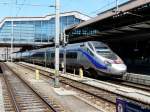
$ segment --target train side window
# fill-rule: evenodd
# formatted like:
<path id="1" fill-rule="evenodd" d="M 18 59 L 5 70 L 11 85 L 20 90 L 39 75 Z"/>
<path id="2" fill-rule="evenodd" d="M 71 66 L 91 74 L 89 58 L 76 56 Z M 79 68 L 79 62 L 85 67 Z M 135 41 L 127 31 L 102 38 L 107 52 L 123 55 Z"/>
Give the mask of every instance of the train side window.
<path id="1" fill-rule="evenodd" d="M 67 58 L 70 58 L 72 59 L 75 58 L 73 59 L 77 58 L 77 53 L 75 52 L 68 52 L 66 55 Z"/>
<path id="2" fill-rule="evenodd" d="M 77 53 L 75 51 L 73 54 L 73 58 L 77 58 Z"/>
<path id="3" fill-rule="evenodd" d="M 55 53 L 51 53 L 51 57 L 54 58 L 55 57 Z"/>
<path id="4" fill-rule="evenodd" d="M 84 43 L 80 45 L 80 47 L 84 47 Z"/>
<path id="5" fill-rule="evenodd" d="M 63 58 L 63 53 L 60 53 L 59 56 L 61 58 Z"/>
<path id="6" fill-rule="evenodd" d="M 44 55 L 44 53 L 42 52 L 38 52 L 34 54 L 33 57 L 43 57 Z"/>
<path id="7" fill-rule="evenodd" d="M 54 58 L 55 57 L 55 53 L 51 53 L 51 57 Z M 59 56 L 61 58 L 63 58 L 63 53 L 60 53 Z"/>
<path id="8" fill-rule="evenodd" d="M 69 51 L 66 55 L 67 58 L 70 58 L 70 54 Z"/>
<path id="9" fill-rule="evenodd" d="M 36 54 L 33 54 L 32 57 L 36 57 Z"/>

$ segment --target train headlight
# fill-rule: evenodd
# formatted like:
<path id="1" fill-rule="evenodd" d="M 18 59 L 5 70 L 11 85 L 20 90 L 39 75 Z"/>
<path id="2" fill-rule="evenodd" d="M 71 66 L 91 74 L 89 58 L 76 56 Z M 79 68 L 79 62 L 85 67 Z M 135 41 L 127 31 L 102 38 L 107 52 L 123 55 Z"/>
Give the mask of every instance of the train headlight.
<path id="1" fill-rule="evenodd" d="M 111 66 L 112 64 L 110 62 L 106 61 L 104 61 L 104 64 L 107 66 Z"/>
<path id="2" fill-rule="evenodd" d="M 122 64 L 124 62 L 120 59 L 118 59 L 113 61 L 115 62 L 113 63 L 118 64 Z"/>

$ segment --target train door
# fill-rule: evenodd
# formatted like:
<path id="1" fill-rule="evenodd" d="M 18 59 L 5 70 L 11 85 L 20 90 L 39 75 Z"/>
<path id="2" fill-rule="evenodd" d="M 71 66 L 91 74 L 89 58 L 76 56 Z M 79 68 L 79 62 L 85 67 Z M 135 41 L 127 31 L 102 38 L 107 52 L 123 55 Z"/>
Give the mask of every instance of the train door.
<path id="1" fill-rule="evenodd" d="M 72 68 L 76 67 L 77 61 L 77 52 L 75 51 L 68 51 L 66 54 L 66 63 L 67 61 L 66 65 L 70 68 Z"/>

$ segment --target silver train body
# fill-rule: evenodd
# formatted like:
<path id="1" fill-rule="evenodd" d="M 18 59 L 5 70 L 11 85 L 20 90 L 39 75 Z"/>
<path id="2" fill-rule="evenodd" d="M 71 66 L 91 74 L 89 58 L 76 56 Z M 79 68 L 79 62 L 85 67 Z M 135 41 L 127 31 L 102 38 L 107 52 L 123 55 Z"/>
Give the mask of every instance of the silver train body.
<path id="1" fill-rule="evenodd" d="M 91 71 L 98 74 L 98 75 L 117 76 L 121 76 L 125 73 L 126 73 L 127 68 L 126 66 L 119 56 L 118 56 L 105 44 L 101 42 L 97 41 L 87 41 L 89 42 L 85 42 L 73 44 L 68 44 L 66 47 L 65 51 L 63 47 L 60 47 L 60 63 L 64 63 L 64 57 L 63 59 L 64 53 L 66 50 L 66 64 L 67 68 L 77 69 L 82 67 L 85 71 Z M 54 47 L 49 48 L 30 51 L 30 53 L 28 54 L 30 57 L 23 58 L 27 61 L 33 62 L 34 60 L 34 63 L 40 63 L 38 64 L 47 63 L 45 64 L 54 66 L 55 51 Z"/>

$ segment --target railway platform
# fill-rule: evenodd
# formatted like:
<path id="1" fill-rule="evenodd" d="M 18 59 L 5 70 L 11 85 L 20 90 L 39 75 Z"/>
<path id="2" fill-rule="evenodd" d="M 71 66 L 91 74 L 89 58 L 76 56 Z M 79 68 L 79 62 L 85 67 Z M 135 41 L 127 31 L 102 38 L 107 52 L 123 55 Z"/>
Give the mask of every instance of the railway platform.
<path id="1" fill-rule="evenodd" d="M 150 93 L 148 88 L 147 91 L 143 91 L 136 89 L 138 88 L 134 88 L 123 86 L 123 87 L 118 84 L 115 84 L 107 82 L 94 79 L 88 78 L 89 77 L 84 77 L 82 80 L 79 75 L 75 75 L 70 73 L 67 73 L 67 75 L 61 74 L 61 76 L 65 77 L 65 78 L 74 80 L 75 81 L 82 82 L 82 83 L 90 85 L 98 88 L 103 88 L 101 89 L 107 90 L 111 92 L 116 92 L 114 93 L 118 94 L 128 97 L 139 100 L 139 101 L 144 102 L 150 104 Z M 130 72 L 130 77 L 135 78 L 139 77 L 138 79 L 142 78 L 140 79 L 142 80 L 143 77 L 144 77 L 145 78 L 145 82 L 150 80 L 150 77 L 148 76 L 144 76 L 142 77 L 142 76 L 143 75 L 139 76 L 140 74 L 131 74 Z M 45 71 L 54 73 L 54 70 L 52 69 L 47 68 L 36 65 L 36 68 L 40 70 L 44 70 Z M 35 67 L 35 65 L 23 62 L 20 62 L 28 65 L 31 67 Z M 148 86 L 146 85 L 150 83 L 148 83 L 144 86 Z M 134 81 L 134 82 L 135 83 L 137 81 Z M 127 74 L 129 74 L 128 72 Z M 135 77 L 133 76 L 135 75 Z"/>
<path id="2" fill-rule="evenodd" d="M 116 112 L 116 99 L 118 98 L 122 98 L 141 106 L 147 109 L 150 109 L 150 92 L 145 90 L 144 90 L 125 85 L 121 85 L 103 81 L 98 80 L 85 77 L 81 78 L 80 76 L 68 73 L 66 74 L 60 74 L 60 88 L 54 88 L 54 70 L 49 68 L 42 67 L 40 66 L 22 62 L 18 63 L 12 63 L 8 62 L 6 63 L 1 63 L 1 66 L 2 70 L 0 83 L 1 85 L 2 82 L 4 86 L 4 80 L 2 77 L 4 76 L 8 79 L 8 83 L 12 84 L 11 90 L 13 91 L 18 90 L 17 95 L 13 97 L 17 96 L 16 101 L 19 106 L 23 104 L 24 104 L 23 107 L 19 107 L 19 108 L 23 109 L 24 112 L 34 112 L 32 111 L 37 112 L 37 110 L 39 110 L 38 112 L 43 112 L 43 107 L 51 106 L 52 110 L 52 112 L 84 112 Z M 24 82 L 28 86 L 41 98 L 43 99 L 41 100 L 47 103 L 47 105 L 45 106 L 39 106 L 40 101 L 36 101 L 33 97 L 33 104 L 28 104 L 28 101 L 24 100 L 27 98 L 30 98 L 29 95 L 34 93 L 27 94 L 27 93 L 23 91 L 19 91 L 22 87 L 18 89 L 18 84 L 23 85 L 19 83 Z M 4 96 L 4 87 L 3 88 L 0 84 L 0 106 L 3 108 L 2 112 L 10 112 L 8 111 L 4 111 L 9 109 L 6 105 L 6 97 L 5 99 Z M 39 70 L 39 79 L 36 79 L 35 70 Z M 23 102 L 19 102 L 21 99 L 26 101 L 25 104 Z M 17 76 L 21 81 L 16 80 L 15 76 Z M 7 98 L 7 103 L 9 99 L 11 103 L 11 99 L 12 98 Z M 12 77 L 14 81 L 10 82 L 13 80 L 8 77 Z M 15 73 L 14 77 L 10 76 Z M 16 87 L 15 89 L 13 86 L 14 84 Z M 6 94 L 7 92 L 8 88 L 5 92 Z M 42 108 L 41 110 L 39 109 Z M 13 108 L 12 111 L 13 112 Z"/>
<path id="3" fill-rule="evenodd" d="M 19 78 L 20 77 L 33 88 L 42 96 L 46 98 L 51 101 L 50 103 L 56 108 L 60 107 L 62 111 L 59 112 L 63 112 L 97 112 L 104 112 L 100 108 L 93 104 L 89 104 L 91 103 L 87 101 L 82 98 L 79 94 L 72 90 L 67 87 L 55 88 L 53 86 L 53 81 L 48 79 L 48 80 L 40 76 L 40 79 L 38 80 L 35 79 L 35 73 L 30 71 L 31 70 L 24 70 L 20 68 L 16 65 L 13 63 L 7 63 L 7 64 L 11 69 L 19 74 Z M 4 106 L 2 101 L 0 100 L 1 101 L 0 103 L 4 108 L 4 112 L 5 112 L 5 107 L 8 108 L 5 106 Z M 5 74 L 9 73 L 11 72 L 7 70 L 2 73 Z M 30 112 L 30 110 L 29 108 L 26 112 Z M 36 111 L 34 110 L 36 112 L 40 112 L 36 109 Z M 31 104 L 27 104 L 30 105 L 32 107 L 33 105 Z M 2 96 L 1 98 L 4 96 L 2 95 L 0 96 Z M 33 112 L 33 110 L 31 109 L 32 110 L 31 112 Z M 21 93 L 24 94 L 26 93 Z M 42 110 L 41 112 L 43 112 Z"/>

